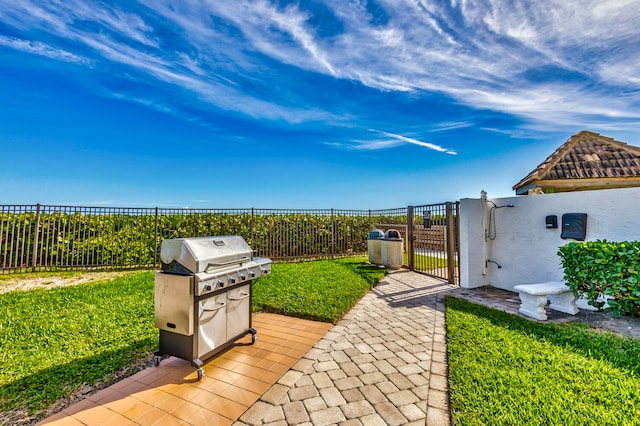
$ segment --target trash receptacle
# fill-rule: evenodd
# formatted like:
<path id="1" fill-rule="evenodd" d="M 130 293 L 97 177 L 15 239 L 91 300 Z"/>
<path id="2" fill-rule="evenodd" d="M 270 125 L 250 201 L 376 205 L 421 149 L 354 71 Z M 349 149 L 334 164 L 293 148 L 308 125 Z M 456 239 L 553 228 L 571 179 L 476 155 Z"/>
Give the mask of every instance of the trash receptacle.
<path id="1" fill-rule="evenodd" d="M 384 237 L 381 241 L 381 260 L 383 265 L 388 268 L 400 268 L 403 264 L 403 240 L 398 230 L 390 229 L 385 232 Z"/>
<path id="2" fill-rule="evenodd" d="M 377 265 L 382 265 L 381 250 L 381 241 L 384 237 L 384 231 L 377 229 L 373 229 L 375 230 L 370 231 L 368 235 L 367 248 L 368 246 L 368 259 L 369 263 Z"/>

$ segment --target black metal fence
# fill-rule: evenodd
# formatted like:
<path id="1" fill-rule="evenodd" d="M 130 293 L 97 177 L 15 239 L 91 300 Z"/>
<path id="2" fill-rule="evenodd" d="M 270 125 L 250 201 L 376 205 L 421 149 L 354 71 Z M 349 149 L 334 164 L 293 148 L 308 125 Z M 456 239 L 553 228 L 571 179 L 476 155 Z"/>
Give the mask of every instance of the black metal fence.
<path id="1" fill-rule="evenodd" d="M 379 225 L 393 225 L 406 230 L 408 208 L 381 210 L 336 210 L 332 209 L 312 210 L 234 209 L 182 209 L 57 206 L 36 204 L 32 205 L 0 205 L 0 273 L 21 272 L 27 271 L 150 268 L 159 266 L 159 246 L 163 239 L 212 235 L 240 235 L 249 243 L 256 255 L 278 260 L 349 256 L 366 253 L 368 231 Z"/>

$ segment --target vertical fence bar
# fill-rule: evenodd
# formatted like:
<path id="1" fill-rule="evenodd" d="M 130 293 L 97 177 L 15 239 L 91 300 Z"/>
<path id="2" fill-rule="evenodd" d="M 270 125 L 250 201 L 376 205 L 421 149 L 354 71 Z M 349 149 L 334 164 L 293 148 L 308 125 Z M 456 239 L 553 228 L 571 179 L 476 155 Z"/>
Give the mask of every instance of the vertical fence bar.
<path id="1" fill-rule="evenodd" d="M 153 242 L 154 246 L 154 252 L 153 265 L 154 269 L 157 269 L 157 259 L 158 237 L 158 207 L 155 207 L 155 213 L 154 234 L 154 238 Z"/>
<path id="2" fill-rule="evenodd" d="M 334 216 L 334 210 L 335 209 L 331 208 L 331 258 L 333 258 L 335 253 L 335 252 L 336 230 Z"/>
<path id="3" fill-rule="evenodd" d="M 33 241 L 34 241 L 33 245 L 32 262 L 32 271 L 36 273 L 37 267 L 38 250 L 39 238 L 39 233 L 40 213 L 41 205 L 37 203 L 36 208 L 35 225 L 34 236 Z"/>
<path id="4" fill-rule="evenodd" d="M 407 244 L 408 266 L 409 270 L 414 270 L 414 210 L 414 206 L 408 206 L 407 209 L 407 236 L 406 234 Z"/>
<path id="5" fill-rule="evenodd" d="M 254 226 L 255 214 L 255 210 L 252 206 L 251 210 L 251 214 L 250 231 L 250 237 L 251 245 L 253 248 L 254 244 Z"/>

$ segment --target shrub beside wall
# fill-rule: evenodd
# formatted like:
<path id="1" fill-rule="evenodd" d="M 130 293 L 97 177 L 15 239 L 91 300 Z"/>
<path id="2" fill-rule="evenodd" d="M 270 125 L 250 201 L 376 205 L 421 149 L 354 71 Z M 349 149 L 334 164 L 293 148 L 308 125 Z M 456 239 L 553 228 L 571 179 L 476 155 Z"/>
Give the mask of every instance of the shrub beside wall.
<path id="1" fill-rule="evenodd" d="M 622 315 L 640 316 L 640 242 L 609 242 L 605 240 L 598 241 L 579 243 L 573 242 L 559 248 L 559 254 L 564 271 L 564 278 L 568 286 L 580 297 L 586 297 L 589 304 L 600 309 L 604 306 L 602 296 L 612 297 L 608 302 L 609 307 L 605 309 L 617 316 Z"/>

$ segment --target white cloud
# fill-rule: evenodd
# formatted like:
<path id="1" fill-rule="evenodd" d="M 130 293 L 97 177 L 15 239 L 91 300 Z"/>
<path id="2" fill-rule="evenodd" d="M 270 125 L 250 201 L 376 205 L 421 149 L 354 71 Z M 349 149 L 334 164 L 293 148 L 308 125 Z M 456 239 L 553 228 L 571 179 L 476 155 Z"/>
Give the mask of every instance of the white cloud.
<path id="1" fill-rule="evenodd" d="M 20 51 L 41 56 L 60 61 L 85 65 L 89 65 L 91 62 L 86 58 L 79 56 L 67 51 L 53 47 L 44 43 L 36 41 L 25 40 L 4 36 L 0 36 L 0 45 L 5 46 Z"/>
<path id="2" fill-rule="evenodd" d="M 383 131 L 372 129 L 369 130 L 373 132 L 379 133 L 388 137 L 402 142 L 416 145 L 428 148 L 435 151 L 442 152 L 447 154 L 456 155 L 456 152 L 432 143 L 421 141 L 416 139 L 403 136 Z"/>
<path id="3" fill-rule="evenodd" d="M 387 149 L 407 144 L 417 145 L 435 151 L 452 155 L 458 155 L 455 151 L 448 149 L 432 143 L 388 132 L 372 129 L 368 129 L 368 131 L 375 134 L 385 136 L 381 138 L 365 139 L 355 139 L 351 140 L 347 143 L 335 142 L 328 142 L 325 144 L 339 148 L 348 148 L 362 150 L 374 150 Z"/>

